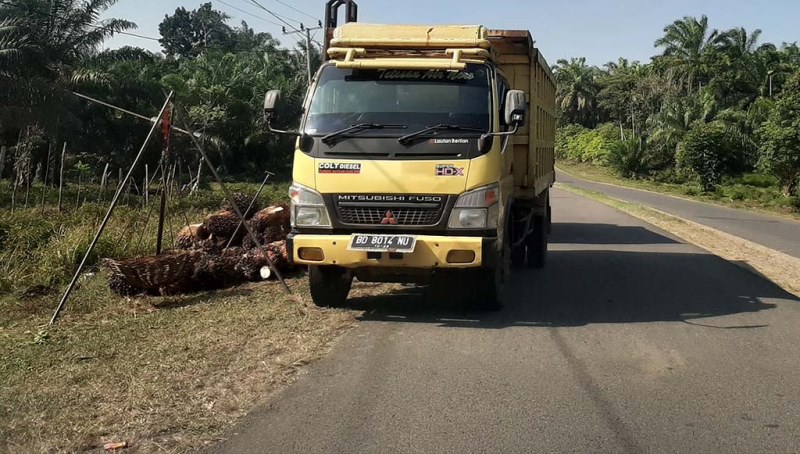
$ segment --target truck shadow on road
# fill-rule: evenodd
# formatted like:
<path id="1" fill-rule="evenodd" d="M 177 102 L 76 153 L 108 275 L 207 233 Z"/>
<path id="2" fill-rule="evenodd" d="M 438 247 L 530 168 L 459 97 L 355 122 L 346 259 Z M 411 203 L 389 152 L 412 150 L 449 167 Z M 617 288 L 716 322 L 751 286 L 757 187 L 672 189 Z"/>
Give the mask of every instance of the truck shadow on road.
<path id="1" fill-rule="evenodd" d="M 355 298 L 351 302 L 353 308 L 363 310 L 362 320 L 430 323 L 451 327 L 495 329 L 518 326 L 579 326 L 602 323 L 684 322 L 717 328 L 759 328 L 767 325 L 722 319 L 707 323 L 697 319 L 763 311 L 776 307 L 776 300 L 799 301 L 774 284 L 726 261 L 645 229 L 643 235 L 621 226 L 628 239 L 638 238 L 642 247 L 630 247 L 631 243 L 614 242 L 621 235 L 611 226 L 584 224 L 579 228 L 554 224 L 554 243 L 562 243 L 549 253 L 547 266 L 540 270 L 526 269 L 515 271 L 509 284 L 505 307 L 501 312 L 487 312 L 470 309 L 469 295 L 463 286 L 455 285 L 444 294 L 425 287 L 406 287 L 385 295 Z"/>

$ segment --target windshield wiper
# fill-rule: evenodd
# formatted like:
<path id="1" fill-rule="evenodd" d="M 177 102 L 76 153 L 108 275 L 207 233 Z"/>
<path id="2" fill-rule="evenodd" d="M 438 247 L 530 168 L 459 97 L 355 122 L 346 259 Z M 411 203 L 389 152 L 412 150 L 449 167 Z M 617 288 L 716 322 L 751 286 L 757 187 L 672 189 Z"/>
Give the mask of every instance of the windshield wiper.
<path id="1" fill-rule="evenodd" d="M 472 131 L 484 133 L 484 130 L 477 128 L 446 124 L 439 124 L 437 125 L 429 126 L 413 133 L 398 138 L 398 140 L 401 144 L 406 145 L 410 143 L 414 139 L 420 136 L 434 131 L 447 130 Z"/>
<path id="2" fill-rule="evenodd" d="M 331 146 L 336 143 L 336 139 L 347 133 L 368 129 L 403 129 L 407 128 L 407 125 L 393 124 L 362 123 L 359 123 L 326 135 L 320 140 L 327 145 Z"/>

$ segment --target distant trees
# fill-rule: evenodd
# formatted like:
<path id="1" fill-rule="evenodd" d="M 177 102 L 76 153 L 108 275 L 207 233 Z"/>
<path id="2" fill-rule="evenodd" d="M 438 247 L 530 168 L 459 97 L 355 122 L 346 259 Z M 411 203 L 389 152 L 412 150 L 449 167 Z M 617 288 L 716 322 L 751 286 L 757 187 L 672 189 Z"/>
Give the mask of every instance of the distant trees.
<path id="1" fill-rule="evenodd" d="M 159 28 L 165 56 L 130 47 L 100 52 L 103 41 L 116 33 L 134 29 L 136 24 L 120 19 L 99 19 L 116 0 L 15 0 L 13 5 L 0 3 L 0 146 L 6 146 L 6 177 L 13 168 L 14 175 L 29 180 L 38 168 L 48 168 L 47 155 L 56 156 L 62 142 L 69 142 L 69 154 L 91 169 L 83 174 L 98 179 L 106 163 L 121 167 L 127 165 L 150 126 L 147 122 L 77 98 L 71 92 L 76 91 L 145 115 L 154 115 L 168 90 L 176 90 L 178 104 L 188 112 L 185 118 L 194 129 L 202 130 L 209 150 L 218 157 L 220 169 L 231 173 L 273 171 L 288 169 L 287 151 L 292 145 L 265 133 L 260 107 L 265 93 L 272 88 L 282 88 L 290 110 L 297 115 L 306 85 L 305 59 L 302 54 L 282 47 L 270 34 L 256 32 L 244 22 L 236 26 L 228 25 L 228 16 L 206 3 L 191 11 L 181 7 L 165 17 Z M 185 165 L 197 165 L 196 153 L 187 139 L 176 135 L 173 142 Z M 156 139 L 145 156 L 152 169 L 156 168 L 161 146 Z M 312 49 L 315 65 L 321 61 L 319 52 Z M 25 165 L 14 165 L 21 155 L 27 160 Z"/>
<path id="2" fill-rule="evenodd" d="M 760 170 L 780 178 L 786 195 L 795 195 L 798 183 L 800 97 L 796 73 L 800 70 L 800 50 L 795 42 L 779 46 L 760 42 L 761 31 L 739 28 L 723 31 L 711 29 L 706 15 L 699 18 L 685 17 L 665 26 L 663 36 L 653 44 L 662 51 L 648 63 L 630 62 L 622 58 L 601 67 L 589 66 L 584 58 L 561 60 L 552 68 L 558 84 L 559 122 L 561 126 L 574 124 L 607 131 L 599 136 L 582 137 L 592 132 L 585 129 L 560 128 L 557 151 L 562 158 L 573 159 L 591 155 L 591 162 L 605 161 L 627 176 L 684 173 L 699 179 L 705 190 L 712 190 L 724 177 L 743 172 Z M 591 150 L 576 151 L 573 146 L 593 138 Z M 611 124 L 619 131 L 616 137 L 609 137 L 607 123 Z M 609 150 L 605 159 L 599 159 L 596 150 Z M 610 142 L 599 145 L 597 137 Z"/>
<path id="3" fill-rule="evenodd" d="M 787 83 L 781 96 L 760 131 L 763 142 L 762 152 L 759 161 L 759 167 L 764 171 L 776 176 L 780 181 L 784 194 L 788 196 L 794 194 L 800 183 L 800 70 Z"/>

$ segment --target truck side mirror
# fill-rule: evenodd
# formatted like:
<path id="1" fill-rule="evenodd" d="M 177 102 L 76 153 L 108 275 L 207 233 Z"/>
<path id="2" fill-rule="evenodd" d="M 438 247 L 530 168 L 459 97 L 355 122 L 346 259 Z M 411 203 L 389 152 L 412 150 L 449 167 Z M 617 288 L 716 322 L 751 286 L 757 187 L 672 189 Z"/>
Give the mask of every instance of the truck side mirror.
<path id="1" fill-rule="evenodd" d="M 516 127 L 523 127 L 526 121 L 528 112 L 528 106 L 526 101 L 526 97 L 524 92 L 520 90 L 509 90 L 506 97 L 505 108 L 505 124 Z"/>
<path id="2" fill-rule="evenodd" d="M 265 96 L 264 103 L 264 117 L 267 123 L 269 124 L 276 120 L 278 113 L 278 109 L 280 106 L 281 90 L 269 90 Z"/>

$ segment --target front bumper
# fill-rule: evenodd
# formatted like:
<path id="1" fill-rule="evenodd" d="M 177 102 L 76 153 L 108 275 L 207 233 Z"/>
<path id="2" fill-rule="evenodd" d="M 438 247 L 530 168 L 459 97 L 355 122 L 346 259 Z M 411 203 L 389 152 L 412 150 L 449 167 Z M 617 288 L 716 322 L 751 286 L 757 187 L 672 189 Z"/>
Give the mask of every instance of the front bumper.
<path id="1" fill-rule="evenodd" d="M 434 268 L 473 268 L 493 265 L 496 238 L 418 235 L 414 253 L 398 254 L 382 253 L 376 258 L 368 257 L 368 252 L 348 250 L 351 235 L 294 234 L 289 236 L 287 243 L 290 259 L 293 263 L 305 265 L 334 265 L 346 268 L 380 267 L 433 269 Z M 311 261 L 300 259 L 297 252 L 301 248 L 321 248 L 324 253 L 324 261 Z M 455 251 L 474 251 L 475 259 L 470 263 L 448 263 L 448 253 Z"/>

